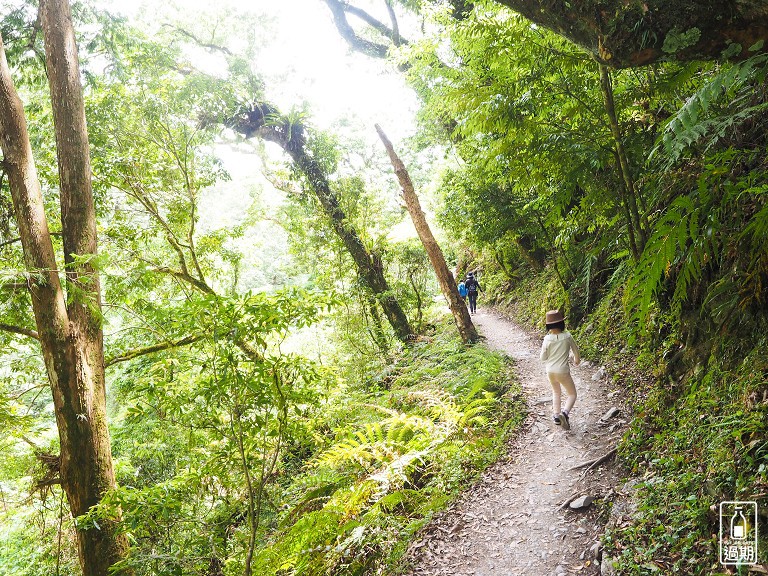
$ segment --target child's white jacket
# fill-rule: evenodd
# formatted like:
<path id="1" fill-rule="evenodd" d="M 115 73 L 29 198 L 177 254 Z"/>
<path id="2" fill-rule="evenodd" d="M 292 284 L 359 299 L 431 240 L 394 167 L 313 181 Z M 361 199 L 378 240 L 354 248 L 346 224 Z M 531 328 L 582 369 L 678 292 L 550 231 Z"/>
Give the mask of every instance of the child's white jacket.
<path id="1" fill-rule="evenodd" d="M 551 333 L 546 335 L 543 342 L 540 357 L 541 361 L 545 363 L 546 373 L 570 373 L 568 362 L 570 350 L 573 350 L 575 364 L 578 365 L 580 361 L 580 357 L 578 348 L 572 336 L 567 330 L 558 334 Z"/>

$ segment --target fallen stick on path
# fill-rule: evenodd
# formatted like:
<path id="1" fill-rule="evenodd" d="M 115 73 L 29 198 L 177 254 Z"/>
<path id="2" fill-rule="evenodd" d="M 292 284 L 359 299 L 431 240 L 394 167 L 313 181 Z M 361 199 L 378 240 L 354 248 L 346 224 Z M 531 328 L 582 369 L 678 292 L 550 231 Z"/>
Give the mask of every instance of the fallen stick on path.
<path id="1" fill-rule="evenodd" d="M 595 459 L 579 464 L 568 469 L 567 471 L 571 471 L 585 467 L 589 467 L 582 473 L 585 474 L 590 470 L 608 459 L 616 453 L 616 449 L 615 447 L 604 455 Z"/>
<path id="2" fill-rule="evenodd" d="M 569 496 L 567 500 L 562 503 L 557 509 L 558 511 L 568 506 L 568 505 L 582 494 L 582 491 L 578 491 Z"/>

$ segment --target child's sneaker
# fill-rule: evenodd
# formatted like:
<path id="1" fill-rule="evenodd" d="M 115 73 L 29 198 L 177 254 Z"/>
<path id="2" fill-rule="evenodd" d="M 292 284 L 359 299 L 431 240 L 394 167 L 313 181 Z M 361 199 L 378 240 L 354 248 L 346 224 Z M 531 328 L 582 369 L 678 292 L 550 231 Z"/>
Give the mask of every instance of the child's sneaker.
<path id="1" fill-rule="evenodd" d="M 569 418 L 567 413 L 566 412 L 562 412 L 559 417 L 560 421 L 561 424 L 564 430 L 568 430 L 570 429 Z"/>
<path id="2" fill-rule="evenodd" d="M 554 422 L 556 425 L 560 425 L 562 424 L 561 420 L 562 420 L 560 415 L 554 415 L 553 418 Z"/>

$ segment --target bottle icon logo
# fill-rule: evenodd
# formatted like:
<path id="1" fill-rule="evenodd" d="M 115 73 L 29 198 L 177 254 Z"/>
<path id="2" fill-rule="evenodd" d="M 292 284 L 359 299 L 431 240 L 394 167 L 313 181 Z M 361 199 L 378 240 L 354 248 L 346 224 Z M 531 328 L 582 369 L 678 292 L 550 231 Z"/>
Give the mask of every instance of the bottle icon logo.
<path id="1" fill-rule="evenodd" d="M 757 503 L 753 501 L 726 501 L 720 503 L 720 531 L 719 548 L 721 564 L 734 566 L 753 565 L 758 564 L 758 517 Z"/>
<path id="2" fill-rule="evenodd" d="M 735 540 L 742 540 L 746 538 L 747 530 L 747 521 L 743 513 L 743 508 L 740 506 L 736 506 L 735 511 L 730 522 L 730 531 L 731 537 Z"/>

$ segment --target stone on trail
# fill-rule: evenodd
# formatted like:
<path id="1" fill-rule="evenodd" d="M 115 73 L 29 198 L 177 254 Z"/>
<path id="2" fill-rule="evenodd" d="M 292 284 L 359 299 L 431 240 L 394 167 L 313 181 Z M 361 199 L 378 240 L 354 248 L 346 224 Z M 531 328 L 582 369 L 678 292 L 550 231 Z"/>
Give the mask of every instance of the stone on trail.
<path id="1" fill-rule="evenodd" d="M 590 506 L 594 500 L 594 497 L 587 495 L 578 498 L 572 501 L 569 505 L 571 509 L 576 510 L 582 509 L 586 508 Z"/>
<path id="2" fill-rule="evenodd" d="M 600 367 L 597 371 L 592 377 L 592 381 L 596 381 L 600 380 L 606 376 L 606 371 L 604 367 Z"/>

